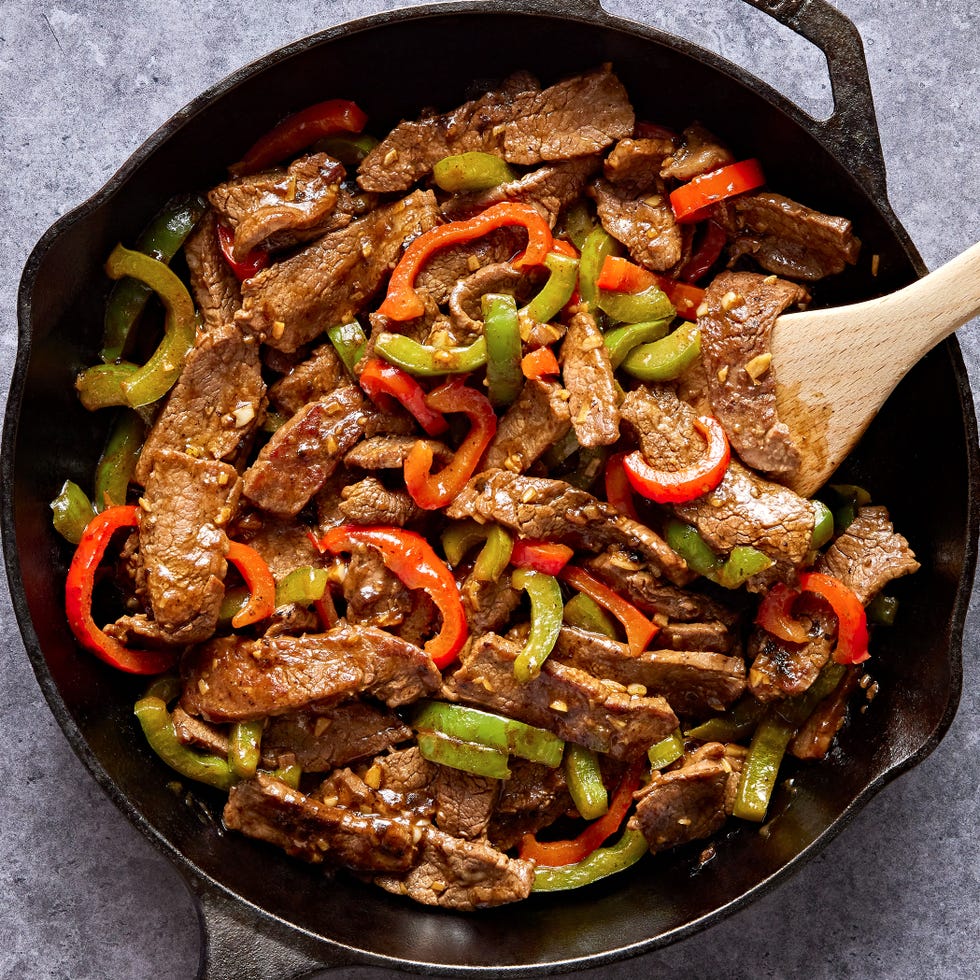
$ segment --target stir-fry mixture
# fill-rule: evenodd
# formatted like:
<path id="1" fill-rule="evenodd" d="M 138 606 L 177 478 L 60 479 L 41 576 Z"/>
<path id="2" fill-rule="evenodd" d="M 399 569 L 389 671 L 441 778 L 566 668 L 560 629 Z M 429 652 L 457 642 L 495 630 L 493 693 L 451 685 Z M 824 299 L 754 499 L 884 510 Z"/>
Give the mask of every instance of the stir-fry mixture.
<path id="1" fill-rule="evenodd" d="M 820 760 L 829 750 L 868 659 L 869 623 L 890 624 L 897 606 L 882 587 L 919 566 L 885 510 L 858 487 L 834 486 L 812 501 L 789 490 L 800 454 L 777 414 L 769 336 L 780 312 L 809 302 L 809 285 L 858 261 L 859 244 L 847 219 L 820 214 L 767 188 L 763 162 L 739 158 L 696 122 L 680 133 L 636 118 L 626 91 L 608 66 L 543 88 L 524 72 L 454 111 L 402 122 L 378 143 L 357 105 L 334 98 L 290 117 L 257 142 L 206 197 L 176 198 L 134 245 L 112 251 L 102 363 L 81 373 L 76 387 L 86 408 L 116 413 L 91 496 L 68 482 L 53 505 L 57 530 L 78 546 L 67 579 L 67 616 L 81 646 L 119 670 L 155 676 L 134 712 L 150 746 L 181 778 L 225 790 L 224 825 L 308 861 L 343 868 L 426 904 L 470 910 L 588 884 L 664 850 L 690 844 L 694 861 L 727 821 L 763 822 L 784 756 Z"/>

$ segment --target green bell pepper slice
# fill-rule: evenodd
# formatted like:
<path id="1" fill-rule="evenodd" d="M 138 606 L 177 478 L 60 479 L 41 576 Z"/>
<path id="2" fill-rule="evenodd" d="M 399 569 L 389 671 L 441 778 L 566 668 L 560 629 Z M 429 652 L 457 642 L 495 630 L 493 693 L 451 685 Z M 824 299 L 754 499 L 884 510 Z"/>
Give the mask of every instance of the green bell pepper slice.
<path id="1" fill-rule="evenodd" d="M 218 625 L 224 628 L 229 628 L 234 617 L 243 610 L 250 600 L 251 596 L 250 590 L 244 586 L 234 586 L 226 589 L 219 609 L 218 620 Z"/>
<path id="2" fill-rule="evenodd" d="M 363 133 L 353 134 L 354 133 L 327 137 L 319 141 L 315 144 L 318 149 L 347 166 L 358 166 L 363 160 L 379 142 L 375 137 Z"/>
<path id="3" fill-rule="evenodd" d="M 77 545 L 80 541 L 88 524 L 96 514 L 95 508 L 83 490 L 74 481 L 66 480 L 58 494 L 50 503 L 53 527 L 61 536 L 71 543 Z"/>
<path id="4" fill-rule="evenodd" d="M 397 366 L 414 376 L 431 377 L 471 372 L 487 364 L 487 338 L 481 337 L 466 347 L 437 347 L 424 345 L 406 335 L 383 332 L 375 340 L 374 352 L 388 362 Z"/>
<path id="5" fill-rule="evenodd" d="M 532 892 L 564 891 L 585 886 L 624 870 L 638 862 L 650 848 L 641 830 L 627 829 L 615 845 L 597 849 L 578 863 L 561 867 L 536 867 Z"/>
<path id="6" fill-rule="evenodd" d="M 156 350 L 143 366 L 126 364 L 100 365 L 83 372 L 76 384 L 85 407 L 91 409 L 122 403 L 135 409 L 156 402 L 169 390 L 178 378 L 185 358 L 195 342 L 197 320 L 193 302 L 185 286 L 167 265 L 151 257 L 117 245 L 106 262 L 105 271 L 110 278 L 119 279 L 128 276 L 143 282 L 159 295 L 166 309 L 164 335 Z"/>
<path id="7" fill-rule="evenodd" d="M 764 718 L 755 731 L 743 764 L 733 811 L 733 815 L 742 819 L 757 822 L 764 820 L 783 755 L 797 728 L 774 714 Z"/>
<path id="8" fill-rule="evenodd" d="M 103 452 L 97 465 L 94 483 L 94 504 L 100 512 L 107 506 L 126 504 L 129 485 L 139 459 L 147 428 L 141 417 L 133 411 L 124 410 L 119 416 L 110 434 Z"/>
<path id="9" fill-rule="evenodd" d="M 293 789 L 298 790 L 302 773 L 301 767 L 295 764 L 290 766 L 280 767 L 273 771 L 273 776 Z"/>
<path id="10" fill-rule="evenodd" d="M 544 662 L 553 649 L 561 629 L 563 606 L 560 586 L 556 578 L 528 569 L 517 569 L 512 574 L 512 583 L 515 589 L 527 591 L 531 604 L 531 627 L 527 642 L 515 661 L 514 673 L 517 681 L 526 682 L 537 677 Z"/>
<path id="11" fill-rule="evenodd" d="M 673 320 L 676 314 L 676 310 L 664 292 L 656 284 L 636 293 L 619 292 L 610 290 L 600 290 L 597 302 L 598 308 L 607 314 L 613 321 L 621 323 L 636 323 L 653 321 L 662 319 Z"/>
<path id="12" fill-rule="evenodd" d="M 623 370 L 642 381 L 651 382 L 662 382 L 676 379 L 696 361 L 700 353 L 700 332 L 695 323 L 684 323 L 670 334 L 652 343 L 640 345 L 631 351 L 624 359 L 621 365 Z"/>
<path id="13" fill-rule="evenodd" d="M 573 802 L 581 817 L 586 820 L 595 820 L 607 812 L 609 807 L 608 793 L 602 779 L 597 752 L 576 744 L 569 744 L 566 749 L 564 763 L 566 780 Z"/>
<path id="14" fill-rule="evenodd" d="M 871 495 L 863 488 L 857 485 L 838 484 L 829 485 L 826 489 L 831 499 L 831 507 L 834 513 L 836 533 L 843 533 L 856 518 L 858 509 L 871 503 Z"/>
<path id="15" fill-rule="evenodd" d="M 611 616 L 590 597 L 582 593 L 577 593 L 566 602 L 563 611 L 563 621 L 572 626 L 604 635 L 612 639 L 616 639 L 618 635 L 615 622 Z"/>
<path id="16" fill-rule="evenodd" d="M 596 227 L 597 223 L 595 215 L 584 201 L 578 200 L 564 212 L 562 223 L 567 236 L 581 253 L 589 235 Z"/>
<path id="17" fill-rule="evenodd" d="M 736 589 L 745 583 L 749 578 L 766 570 L 774 564 L 773 559 L 751 546 L 735 546 L 726 559 L 709 577 L 718 584 L 728 589 Z"/>
<path id="18" fill-rule="evenodd" d="M 834 515 L 828 506 L 821 501 L 814 499 L 815 515 L 814 526 L 811 537 L 811 548 L 818 549 L 822 547 L 833 537 L 835 525 Z"/>
<path id="19" fill-rule="evenodd" d="M 594 316 L 599 308 L 600 291 L 598 285 L 598 279 L 606 256 L 619 254 L 620 244 L 600 226 L 596 225 L 582 244 L 579 265 L 579 293 L 582 301 L 587 303 Z M 648 317 L 642 319 L 653 319 Z"/>
<path id="20" fill-rule="evenodd" d="M 684 752 L 684 744 L 679 730 L 675 730 L 671 735 L 648 748 L 648 757 L 652 769 L 661 769 L 680 759 Z"/>
<path id="21" fill-rule="evenodd" d="M 140 235 L 134 249 L 168 265 L 207 209 L 206 201 L 198 195 L 178 197 L 169 202 Z M 142 280 L 126 277 L 117 282 L 110 293 L 106 306 L 103 347 L 100 356 L 105 363 L 114 362 L 123 356 L 133 329 L 153 290 Z"/>
<path id="22" fill-rule="evenodd" d="M 609 449 L 606 445 L 596 447 L 581 447 L 578 453 L 578 459 L 574 468 L 559 475 L 564 482 L 582 490 L 589 491 L 597 478 L 603 471 L 609 454 Z"/>
<path id="23" fill-rule="evenodd" d="M 328 573 L 326 569 L 309 566 L 301 566 L 291 571 L 276 584 L 276 606 L 298 603 L 304 605 L 309 605 L 321 599 L 325 593 L 328 583 Z"/>
<path id="24" fill-rule="evenodd" d="M 460 741 L 483 745 L 493 749 L 553 768 L 561 764 L 565 743 L 550 731 L 482 710 L 461 705 L 435 701 L 424 701 L 412 717 L 412 725 L 419 731 L 432 731 Z"/>
<path id="25" fill-rule="evenodd" d="M 235 775 L 241 778 L 248 778 L 255 775 L 260 759 L 261 740 L 264 726 L 261 720 L 242 721 L 233 725 L 230 733 L 228 747 L 228 762 Z"/>
<path id="26" fill-rule="evenodd" d="M 483 191 L 517 179 L 516 172 L 500 157 L 486 152 L 472 151 L 445 157 L 435 163 L 432 169 L 433 181 L 443 190 L 451 193 Z"/>
<path id="27" fill-rule="evenodd" d="M 134 710 L 150 747 L 166 764 L 186 778 L 227 791 L 238 779 L 228 761 L 217 756 L 203 753 L 181 743 L 178 739 L 165 702 L 157 697 L 149 696 L 135 703 Z"/>
<path id="28" fill-rule="evenodd" d="M 520 316 L 539 323 L 547 323 L 559 314 L 571 298 L 577 285 L 579 270 L 579 259 L 552 252 L 546 256 L 544 264 L 550 271 L 549 279 L 537 294 L 520 312 Z"/>
<path id="29" fill-rule="evenodd" d="M 737 702 L 723 714 L 709 719 L 695 727 L 685 730 L 684 735 L 702 741 L 711 741 L 728 742 L 739 741 L 751 735 L 767 711 L 766 705 L 750 695 Z"/>
<path id="30" fill-rule="evenodd" d="M 894 625 L 899 605 L 899 601 L 896 597 L 880 594 L 871 601 L 866 608 L 866 614 L 869 621 L 879 625 L 888 626 Z"/>
<path id="31" fill-rule="evenodd" d="M 479 776 L 501 779 L 509 778 L 510 772 L 507 753 L 484 745 L 458 740 L 434 731 L 423 731 L 418 733 L 417 742 L 421 755 L 430 761 Z"/>
<path id="32" fill-rule="evenodd" d="M 327 329 L 327 335 L 348 371 L 353 377 L 357 378 L 356 367 L 359 361 L 363 358 L 367 343 L 367 339 L 360 324 L 355 320 L 350 322 L 332 326 Z"/>
<path id="33" fill-rule="evenodd" d="M 481 298 L 481 306 L 484 319 L 484 340 L 486 355 L 486 377 L 489 399 L 494 408 L 504 407 L 512 403 L 520 394 L 524 381 L 521 365 L 522 348 L 517 307 L 513 296 L 499 293 L 486 293 Z"/>
<path id="34" fill-rule="evenodd" d="M 483 582 L 496 580 L 504 572 L 510 559 L 513 547 L 513 541 L 509 533 L 498 525 L 481 525 L 475 522 L 462 522 L 451 526 L 444 531 L 441 538 L 444 552 L 450 565 L 455 568 L 473 547 L 482 542 L 484 545 L 474 564 L 473 573 L 476 580 Z"/>
<path id="35" fill-rule="evenodd" d="M 604 338 L 613 368 L 619 367 L 628 355 L 638 346 L 656 341 L 666 336 L 671 319 L 664 318 L 657 320 L 625 325 L 606 332 Z"/>
<path id="36" fill-rule="evenodd" d="M 690 569 L 699 575 L 710 576 L 721 563 L 721 559 L 708 545 L 694 527 L 672 518 L 667 522 L 664 535 L 669 547 L 684 559 Z"/>

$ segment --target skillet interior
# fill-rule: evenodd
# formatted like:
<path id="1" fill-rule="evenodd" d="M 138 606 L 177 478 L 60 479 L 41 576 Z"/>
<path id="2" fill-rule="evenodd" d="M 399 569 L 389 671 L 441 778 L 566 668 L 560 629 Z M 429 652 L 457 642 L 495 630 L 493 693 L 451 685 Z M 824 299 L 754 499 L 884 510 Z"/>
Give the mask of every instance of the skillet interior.
<path id="1" fill-rule="evenodd" d="M 893 289 L 915 276 L 916 260 L 859 186 L 806 131 L 756 93 L 679 51 L 629 34 L 553 18 L 489 14 L 409 19 L 317 44 L 297 45 L 293 55 L 244 80 L 224 97 L 190 117 L 93 207 L 86 207 L 37 253 L 25 279 L 22 314 L 29 317 L 35 343 L 24 384 L 16 452 L 4 459 L 5 531 L 13 599 L 43 688 L 72 742 L 122 807 L 173 852 L 247 901 L 301 928 L 358 950 L 411 962 L 478 967 L 547 964 L 619 955 L 670 939 L 719 910 L 729 910 L 847 816 L 884 778 L 927 750 L 944 730 L 958 698 L 962 579 L 971 574 L 975 536 L 968 501 L 976 467 L 972 413 L 963 397 L 962 369 L 954 343 L 940 348 L 915 369 L 889 402 L 848 465 L 848 473 L 887 505 L 923 563 L 923 571 L 896 591 L 902 600 L 902 630 L 876 637 L 876 673 L 882 693 L 843 735 L 835 755 L 823 765 L 800 768 L 792 804 L 762 838 L 753 827 L 736 829 L 720 843 L 718 857 L 693 876 L 698 848 L 646 861 L 638 869 L 578 894 L 533 898 L 520 906 L 465 917 L 424 910 L 340 875 L 334 881 L 249 840 L 225 834 L 201 812 L 220 813 L 220 796 L 201 791 L 202 809 L 180 806 L 166 786 L 171 776 L 140 739 L 130 708 L 141 685 L 78 654 L 64 623 L 61 598 L 66 553 L 51 529 L 47 503 L 67 476 L 86 484 L 105 436 L 105 420 L 82 411 L 71 390 L 75 372 L 95 359 L 106 284 L 99 267 L 116 240 L 130 241 L 149 216 L 175 191 L 208 187 L 253 138 L 291 109 L 334 94 L 357 98 L 377 132 L 428 104 L 447 109 L 467 97 L 470 82 L 529 67 L 548 80 L 610 60 L 632 95 L 639 116 L 679 127 L 696 117 L 725 136 L 740 155 L 760 154 L 773 187 L 816 207 L 851 216 L 865 244 L 862 265 L 819 291 L 821 303 L 845 302 Z M 872 281 L 868 259 L 881 255 L 880 274 Z M 432 52 L 419 72 L 420 52 Z"/>

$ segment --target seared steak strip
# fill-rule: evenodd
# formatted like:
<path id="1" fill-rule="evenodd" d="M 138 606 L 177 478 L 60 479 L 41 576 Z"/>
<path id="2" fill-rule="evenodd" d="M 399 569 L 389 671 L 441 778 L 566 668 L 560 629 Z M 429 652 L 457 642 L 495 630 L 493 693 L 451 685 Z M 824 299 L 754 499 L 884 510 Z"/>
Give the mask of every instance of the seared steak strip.
<path id="1" fill-rule="evenodd" d="M 789 479 L 799 470 L 800 456 L 787 427 L 777 417 L 774 373 L 770 368 L 771 357 L 770 344 L 772 331 L 778 316 L 789 306 L 808 301 L 807 291 L 795 284 L 751 273 L 723 273 L 714 279 L 705 294 L 706 312 L 697 319 L 702 339 L 701 350 L 713 412 L 724 428 L 732 446 L 746 465 L 779 478 Z"/>
<path id="2" fill-rule="evenodd" d="M 243 303 L 238 319 L 243 327 L 274 348 L 289 352 L 317 338 L 327 327 L 350 320 L 377 292 L 402 253 L 403 245 L 439 222 L 432 192 L 418 191 L 399 201 L 379 207 L 343 228 L 326 235 L 293 256 L 271 265 L 243 283 Z"/>
<path id="3" fill-rule="evenodd" d="M 461 658 L 461 666 L 446 680 L 445 691 L 459 700 L 485 706 L 513 718 L 551 730 L 563 738 L 607 754 L 618 760 L 634 758 L 677 728 L 677 717 L 663 698 L 632 695 L 622 685 L 548 659 L 538 677 L 528 682 L 518 682 L 514 676 L 514 662 L 520 651 L 519 645 L 494 634 L 488 634 L 472 641 Z"/>
<path id="4" fill-rule="evenodd" d="M 472 517 L 482 522 L 494 521 L 524 537 L 569 543 L 572 547 L 596 551 L 613 544 L 636 552 L 673 581 L 684 584 L 691 579 L 686 564 L 654 531 L 622 515 L 610 505 L 562 481 L 518 475 L 499 469 L 486 471 L 473 477 L 447 509 L 447 516 L 454 519 Z"/>
<path id="5" fill-rule="evenodd" d="M 309 357 L 296 365 L 269 388 L 269 400 L 279 410 L 290 417 L 310 402 L 319 400 L 329 395 L 338 388 L 350 384 L 350 377 L 331 343 L 327 343 L 316 348 Z"/>
<path id="6" fill-rule="evenodd" d="M 568 394 L 557 383 L 538 380 L 528 380 L 516 400 L 499 420 L 496 432 L 482 460 L 482 469 L 502 468 L 515 473 L 525 472 L 552 446 L 565 436 L 571 428 Z"/>
<path id="7" fill-rule="evenodd" d="M 421 649 L 375 627 L 342 625 L 322 634 L 252 640 L 234 636 L 218 638 L 187 653 L 182 663 L 183 692 L 181 702 L 186 711 L 212 721 L 241 721 L 283 714 L 312 706 L 327 707 L 358 694 L 368 694 L 393 707 L 411 702 L 437 689 L 442 678 L 430 659 Z"/>
<path id="8" fill-rule="evenodd" d="M 210 211 L 202 219 L 186 241 L 183 250 L 190 275 L 191 291 L 197 306 L 204 318 L 205 329 L 209 330 L 233 322 L 236 312 L 241 307 L 242 297 L 240 284 L 222 254 L 217 233 L 215 215 Z"/>
<path id="9" fill-rule="evenodd" d="M 592 315 L 581 310 L 573 316 L 561 348 L 561 360 L 563 380 L 569 395 L 568 405 L 571 422 L 580 445 L 587 447 L 610 445 L 618 440 L 620 415 L 618 391 L 608 349 Z"/>

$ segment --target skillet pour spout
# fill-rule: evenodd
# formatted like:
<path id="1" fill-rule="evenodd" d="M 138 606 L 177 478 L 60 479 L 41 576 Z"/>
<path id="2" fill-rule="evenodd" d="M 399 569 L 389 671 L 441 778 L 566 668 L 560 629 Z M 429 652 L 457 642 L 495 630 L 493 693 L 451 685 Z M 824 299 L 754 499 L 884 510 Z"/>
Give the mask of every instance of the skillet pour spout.
<path id="1" fill-rule="evenodd" d="M 221 798 L 205 788 L 194 792 L 206 824 L 187 807 L 176 807 L 164 765 L 134 735 L 133 705 L 140 684 L 79 654 L 64 621 L 61 599 L 67 556 L 51 531 L 48 504 L 65 476 L 78 480 L 91 471 L 104 442 L 106 421 L 80 408 L 71 387 L 74 374 L 98 349 L 105 289 L 100 265 L 117 240 L 128 241 L 172 193 L 213 185 L 231 159 L 284 116 L 310 102 L 310 78 L 324 98 L 342 94 L 358 101 L 379 133 L 427 105 L 448 108 L 465 100 L 474 82 L 530 67 L 549 81 L 611 61 L 642 116 L 679 128 L 692 118 L 733 135 L 743 156 L 764 144 L 773 183 L 819 208 L 851 216 L 868 253 L 880 256 L 877 279 L 862 265 L 828 282 L 820 301 L 834 306 L 898 288 L 926 270 L 887 201 L 884 168 L 861 41 L 852 24 L 824 0 L 745 0 L 817 44 L 827 55 L 835 102 L 835 114 L 819 123 L 741 69 L 683 40 L 608 14 L 596 0 L 464 2 L 399 10 L 340 26 L 296 42 L 235 73 L 186 107 L 143 145 L 99 193 L 46 232 L 26 266 L 19 295 L 20 346 L 2 438 L 3 538 L 14 607 L 40 686 L 74 749 L 120 808 L 179 867 L 198 903 L 203 928 L 201 977 L 300 977 L 319 967 L 362 964 L 471 976 L 531 975 L 597 966 L 649 951 L 701 930 L 758 897 L 820 850 L 887 781 L 925 757 L 946 731 L 959 700 L 962 631 L 976 559 L 980 465 L 969 385 L 955 340 L 936 348 L 900 385 L 845 466 L 845 481 L 868 485 L 890 508 L 924 563 L 913 587 L 901 591 L 904 629 L 877 645 L 878 709 L 842 733 L 841 752 L 797 777 L 795 799 L 764 838 L 747 826 L 724 838 L 724 855 L 693 874 L 690 853 L 660 855 L 653 875 L 633 870 L 581 892 L 532 896 L 525 904 L 464 916 L 416 907 L 344 875 L 333 878 L 220 828 Z M 917 465 L 934 479 L 910 482 L 894 453 L 895 433 L 920 447 Z M 434 46 L 441 56 L 419 71 L 416 52 Z M 665 94 L 650 79 L 684 79 Z M 372 64 L 370 84 L 357 82 L 364 64 Z"/>

